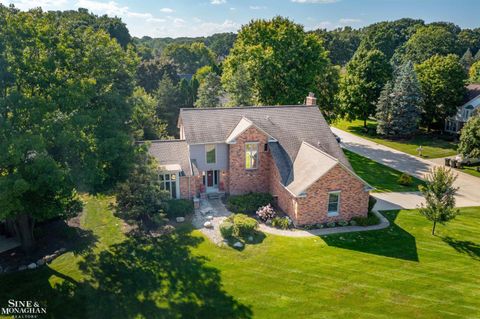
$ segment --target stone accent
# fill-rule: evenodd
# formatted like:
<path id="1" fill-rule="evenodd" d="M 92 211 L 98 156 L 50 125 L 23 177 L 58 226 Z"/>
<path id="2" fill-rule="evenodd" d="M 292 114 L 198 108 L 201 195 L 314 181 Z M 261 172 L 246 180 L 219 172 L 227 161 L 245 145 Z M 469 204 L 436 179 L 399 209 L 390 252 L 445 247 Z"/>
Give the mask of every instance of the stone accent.
<path id="1" fill-rule="evenodd" d="M 231 144 L 229 147 L 229 180 L 228 187 L 229 193 L 234 195 L 239 194 L 244 194 L 250 192 L 264 192 L 268 191 L 271 157 L 270 153 L 264 151 L 264 146 L 268 141 L 268 136 L 256 128 L 255 127 L 251 127 L 237 137 L 236 144 Z M 258 165 L 257 169 L 246 170 L 245 166 L 246 161 L 245 150 L 245 142 L 258 142 Z"/>

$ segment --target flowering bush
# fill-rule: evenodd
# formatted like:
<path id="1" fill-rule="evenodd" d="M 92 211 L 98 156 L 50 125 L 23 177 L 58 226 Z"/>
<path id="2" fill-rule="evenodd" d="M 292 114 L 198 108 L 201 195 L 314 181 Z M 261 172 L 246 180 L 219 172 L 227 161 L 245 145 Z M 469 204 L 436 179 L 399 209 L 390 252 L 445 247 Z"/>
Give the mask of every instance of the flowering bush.
<path id="1" fill-rule="evenodd" d="M 270 220 L 274 218 L 276 215 L 275 211 L 274 210 L 269 203 L 268 205 L 261 207 L 257 210 L 256 215 L 259 216 L 260 219 L 265 222 Z"/>

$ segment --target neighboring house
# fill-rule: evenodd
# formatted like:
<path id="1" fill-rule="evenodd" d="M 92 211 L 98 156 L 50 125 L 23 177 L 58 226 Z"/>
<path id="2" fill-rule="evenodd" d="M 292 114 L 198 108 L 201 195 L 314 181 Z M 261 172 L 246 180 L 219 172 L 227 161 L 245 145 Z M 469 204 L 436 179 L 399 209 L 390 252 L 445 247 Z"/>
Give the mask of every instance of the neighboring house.
<path id="1" fill-rule="evenodd" d="M 454 117 L 448 118 L 445 122 L 445 131 L 452 133 L 458 133 L 462 129 L 464 125 L 472 115 L 474 110 L 480 107 L 480 84 L 471 84 L 467 86 L 467 94 L 463 105 L 459 108 L 457 113 Z"/>
<path id="2" fill-rule="evenodd" d="M 277 206 L 290 216 L 296 225 L 302 225 L 341 220 L 350 220 L 353 216 L 367 216 L 370 186 L 355 174 L 316 104 L 316 99 L 310 94 L 305 105 L 188 109 L 181 109 L 178 122 L 180 133 L 180 140 L 152 141 L 150 152 L 157 160 L 161 166 L 161 179 L 165 189 L 169 190 L 173 198 L 197 198 L 220 192 L 233 195 L 254 192 L 268 192 L 273 195 Z"/>

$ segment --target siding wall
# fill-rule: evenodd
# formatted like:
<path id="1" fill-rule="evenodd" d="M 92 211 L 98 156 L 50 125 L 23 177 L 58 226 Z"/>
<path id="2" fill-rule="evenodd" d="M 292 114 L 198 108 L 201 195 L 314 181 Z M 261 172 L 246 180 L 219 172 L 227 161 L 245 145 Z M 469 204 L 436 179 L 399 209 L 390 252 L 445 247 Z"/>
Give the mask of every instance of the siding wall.
<path id="1" fill-rule="evenodd" d="M 197 163 L 197 166 L 200 171 L 215 170 L 228 170 L 228 153 L 229 153 L 227 144 L 223 143 L 224 144 L 216 144 L 216 164 L 206 164 L 205 144 L 200 144 L 190 145 L 190 155 L 191 159 L 195 159 Z"/>

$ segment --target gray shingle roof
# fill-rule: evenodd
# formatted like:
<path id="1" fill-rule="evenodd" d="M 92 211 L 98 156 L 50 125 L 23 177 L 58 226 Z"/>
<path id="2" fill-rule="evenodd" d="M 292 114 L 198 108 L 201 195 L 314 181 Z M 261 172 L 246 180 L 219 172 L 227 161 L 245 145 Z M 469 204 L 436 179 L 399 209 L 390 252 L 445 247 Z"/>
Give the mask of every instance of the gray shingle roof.
<path id="1" fill-rule="evenodd" d="M 184 125 L 186 142 L 190 144 L 219 143 L 224 143 L 228 136 L 243 117 L 247 118 L 264 131 L 276 139 L 288 156 L 291 166 L 303 141 L 307 142 L 339 160 L 344 165 L 351 169 L 350 165 L 334 137 L 328 125 L 317 106 L 295 105 L 297 106 L 274 106 L 219 108 L 187 109 L 181 109 L 179 121 Z"/>
<path id="2" fill-rule="evenodd" d="M 166 165 L 179 164 L 181 168 L 183 173 L 188 176 L 192 176 L 192 171 L 190 163 L 188 145 L 185 140 L 159 140 L 155 141 L 150 141 L 149 154 L 153 156 L 157 160 L 160 165 Z"/>

